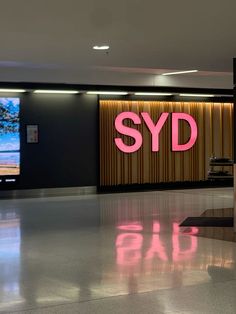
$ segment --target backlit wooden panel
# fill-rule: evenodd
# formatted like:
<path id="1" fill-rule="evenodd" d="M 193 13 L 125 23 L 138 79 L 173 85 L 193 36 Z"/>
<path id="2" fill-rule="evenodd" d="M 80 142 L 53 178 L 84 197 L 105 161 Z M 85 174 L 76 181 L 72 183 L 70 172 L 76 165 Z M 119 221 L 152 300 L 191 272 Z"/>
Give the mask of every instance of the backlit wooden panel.
<path id="1" fill-rule="evenodd" d="M 213 153 L 218 157 L 227 157 L 232 158 L 233 146 L 233 105 L 229 103 L 172 102 L 156 101 L 118 101 L 102 100 L 100 103 L 100 186 L 106 186 L 124 184 L 136 184 L 184 181 L 198 181 L 207 179 L 207 172 L 209 168 L 209 159 Z M 171 152 L 171 120 L 169 117 L 160 134 L 160 147 L 159 152 L 151 152 L 151 135 L 144 122 L 140 125 L 131 126 L 141 131 L 143 138 L 143 145 L 136 153 L 128 154 L 119 151 L 115 144 L 114 139 L 121 136 L 126 144 L 132 144 L 132 140 L 130 137 L 121 135 L 115 130 L 114 123 L 116 116 L 123 111 L 131 111 L 138 114 L 142 112 L 148 112 L 155 124 L 162 112 L 184 112 L 192 115 L 198 126 L 198 138 L 194 146 L 189 150 L 185 152 Z M 184 143 L 188 140 L 190 133 L 188 123 L 180 122 L 180 142 Z"/>

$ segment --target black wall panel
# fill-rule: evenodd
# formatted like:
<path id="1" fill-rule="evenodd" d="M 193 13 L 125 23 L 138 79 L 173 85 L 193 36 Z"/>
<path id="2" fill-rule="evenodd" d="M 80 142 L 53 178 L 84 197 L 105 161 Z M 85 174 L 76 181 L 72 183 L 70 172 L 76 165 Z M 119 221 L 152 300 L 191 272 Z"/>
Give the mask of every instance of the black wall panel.
<path id="1" fill-rule="evenodd" d="M 38 94 L 26 94 L 21 96 L 21 173 L 19 183 L 17 188 L 37 188 L 60 187 L 83 186 L 97 185 L 98 167 L 98 143 L 97 139 L 98 121 L 98 109 L 97 96 L 87 95 L 60 95 Z M 26 124 L 38 124 L 39 128 L 39 144 L 26 144 Z"/>

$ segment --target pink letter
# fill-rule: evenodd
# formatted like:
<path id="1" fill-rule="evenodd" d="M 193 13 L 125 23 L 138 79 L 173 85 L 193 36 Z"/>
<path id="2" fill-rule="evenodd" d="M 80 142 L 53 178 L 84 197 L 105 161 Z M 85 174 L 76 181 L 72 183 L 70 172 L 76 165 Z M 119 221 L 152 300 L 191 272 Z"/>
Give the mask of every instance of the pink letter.
<path id="1" fill-rule="evenodd" d="M 193 117 L 188 114 L 184 113 L 172 113 L 172 150 L 175 151 L 184 151 L 188 150 L 195 144 L 197 137 L 198 132 L 197 125 Z M 190 126 L 191 132 L 190 138 L 188 142 L 184 144 L 179 144 L 178 142 L 179 136 L 178 125 L 178 121 L 181 119 L 187 121 Z"/>
<path id="2" fill-rule="evenodd" d="M 142 137 L 141 133 L 137 130 L 123 125 L 123 120 L 126 119 L 130 119 L 132 120 L 134 124 L 141 124 L 141 120 L 139 116 L 136 114 L 132 112 L 122 112 L 116 117 L 115 122 L 115 127 L 117 131 L 121 134 L 129 136 L 133 138 L 134 138 L 135 142 L 133 145 L 129 146 L 125 144 L 121 138 L 115 138 L 115 143 L 118 148 L 119 149 L 123 152 L 127 153 L 131 153 L 135 152 L 141 147 L 142 143 Z"/>
<path id="3" fill-rule="evenodd" d="M 141 114 L 146 124 L 152 135 L 152 151 L 155 152 L 159 151 L 159 134 L 164 124 L 168 117 L 169 113 L 162 113 L 156 125 L 155 125 L 147 112 L 142 112 Z"/>

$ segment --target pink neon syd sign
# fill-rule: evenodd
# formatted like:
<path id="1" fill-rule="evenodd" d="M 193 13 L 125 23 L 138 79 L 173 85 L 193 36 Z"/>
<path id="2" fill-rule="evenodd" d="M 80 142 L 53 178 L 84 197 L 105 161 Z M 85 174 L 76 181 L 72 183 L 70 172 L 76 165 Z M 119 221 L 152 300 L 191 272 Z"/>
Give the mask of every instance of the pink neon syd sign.
<path id="1" fill-rule="evenodd" d="M 159 139 L 160 133 L 164 125 L 169 117 L 170 115 L 172 126 L 172 151 L 178 152 L 179 151 L 186 151 L 192 148 L 196 141 L 197 140 L 198 130 L 196 122 L 192 116 L 186 113 L 173 113 L 163 112 L 155 124 L 147 112 L 141 112 L 139 116 L 137 113 L 127 111 L 119 114 L 118 115 L 115 120 L 115 128 L 121 135 L 125 135 L 133 138 L 134 142 L 132 145 L 125 144 L 122 138 L 118 137 L 114 139 L 116 145 L 119 150 L 125 153 L 133 153 L 139 150 L 143 144 L 143 140 L 142 135 L 137 129 L 124 125 L 124 120 L 128 119 L 132 121 L 136 125 L 142 124 L 142 119 L 151 134 L 152 142 L 152 152 L 159 152 Z M 180 144 L 179 141 L 179 122 L 181 119 L 187 122 L 190 128 L 190 136 L 187 142 Z"/>

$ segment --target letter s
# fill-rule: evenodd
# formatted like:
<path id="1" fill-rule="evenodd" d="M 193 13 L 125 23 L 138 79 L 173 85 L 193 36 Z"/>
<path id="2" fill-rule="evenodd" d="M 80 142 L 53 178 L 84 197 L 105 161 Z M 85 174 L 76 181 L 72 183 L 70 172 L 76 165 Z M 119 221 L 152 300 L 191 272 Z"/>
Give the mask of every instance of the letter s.
<path id="1" fill-rule="evenodd" d="M 135 152 L 141 147 L 142 143 L 142 137 L 141 133 L 137 130 L 126 126 L 122 123 L 124 119 L 128 119 L 132 120 L 134 124 L 141 124 L 141 120 L 139 116 L 136 114 L 132 112 L 122 112 L 116 117 L 115 122 L 115 127 L 117 131 L 121 134 L 129 136 L 133 138 L 134 138 L 135 142 L 134 144 L 130 146 L 125 144 L 121 138 L 115 138 L 115 143 L 119 150 L 120 150 L 125 153 L 131 153 Z"/>

